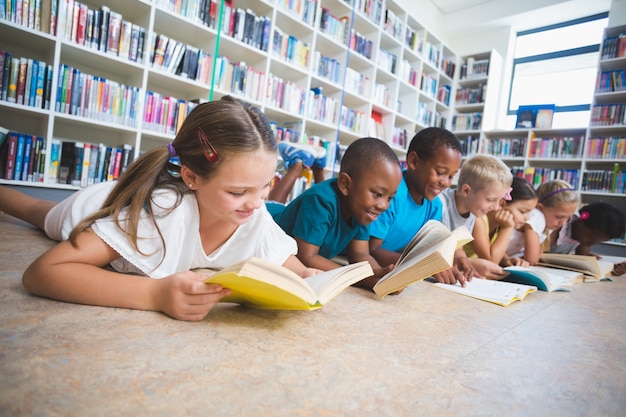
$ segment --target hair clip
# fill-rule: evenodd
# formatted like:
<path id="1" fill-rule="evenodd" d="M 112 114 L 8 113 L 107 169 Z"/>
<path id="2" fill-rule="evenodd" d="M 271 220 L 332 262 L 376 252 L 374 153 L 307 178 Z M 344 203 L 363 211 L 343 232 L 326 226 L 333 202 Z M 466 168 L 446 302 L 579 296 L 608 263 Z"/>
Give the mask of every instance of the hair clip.
<path id="1" fill-rule="evenodd" d="M 583 212 L 581 212 L 579 218 L 582 220 L 587 220 L 590 216 L 589 212 L 585 211 Z"/>
<path id="2" fill-rule="evenodd" d="M 503 198 L 507 201 L 511 201 L 512 200 L 511 191 L 514 189 L 511 187 L 509 187 L 509 189 Z"/>
<path id="3" fill-rule="evenodd" d="M 218 155 L 206 136 L 200 128 L 197 128 L 197 138 L 201 145 L 202 150 L 206 158 L 210 163 L 214 163 L 218 161 Z"/>

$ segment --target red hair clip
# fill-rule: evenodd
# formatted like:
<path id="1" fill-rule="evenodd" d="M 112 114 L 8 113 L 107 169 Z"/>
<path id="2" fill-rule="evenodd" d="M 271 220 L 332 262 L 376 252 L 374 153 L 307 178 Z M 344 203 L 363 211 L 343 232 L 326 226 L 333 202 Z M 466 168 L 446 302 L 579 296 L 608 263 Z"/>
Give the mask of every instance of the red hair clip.
<path id="1" fill-rule="evenodd" d="M 580 217 L 581 220 L 587 220 L 589 217 L 589 212 L 583 211 L 585 212 L 581 212 L 579 217 Z"/>
<path id="2" fill-rule="evenodd" d="M 219 158 L 217 153 L 211 144 L 206 136 L 200 128 L 197 128 L 197 138 L 201 146 L 203 152 L 207 160 L 211 163 L 217 162 Z"/>

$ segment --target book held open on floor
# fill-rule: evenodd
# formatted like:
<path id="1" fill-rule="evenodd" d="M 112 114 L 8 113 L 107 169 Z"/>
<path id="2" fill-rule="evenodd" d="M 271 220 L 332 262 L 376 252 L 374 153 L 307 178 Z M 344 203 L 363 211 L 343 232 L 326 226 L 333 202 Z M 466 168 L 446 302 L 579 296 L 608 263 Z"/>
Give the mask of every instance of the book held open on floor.
<path id="1" fill-rule="evenodd" d="M 454 284 L 434 283 L 433 285 L 437 287 L 471 297 L 503 306 L 507 306 L 516 301 L 521 301 L 529 294 L 537 291 L 537 287 L 529 285 L 519 284 L 502 281 L 474 278 L 470 281 L 466 282 L 466 286 L 462 287 L 459 283 Z"/>
<path id="2" fill-rule="evenodd" d="M 452 267 L 456 249 L 473 240 L 472 235 L 466 227 L 462 226 L 451 232 L 441 221 L 429 220 L 416 234 L 403 251 L 393 270 L 381 278 L 374 286 L 374 292 L 381 297 L 400 290 L 411 284 L 429 277 Z"/>
<path id="3" fill-rule="evenodd" d="M 301 277 L 292 271 L 284 267 L 262 259 L 253 257 L 243 262 L 218 271 L 207 269 L 194 269 L 193 272 L 209 275 L 204 282 L 219 284 L 232 291 L 231 295 L 222 299 L 221 302 L 230 302 L 263 309 L 288 310 L 314 310 L 323 306 L 345 289 L 355 283 L 374 274 L 369 263 L 365 261 L 347 265 L 306 278 Z"/>

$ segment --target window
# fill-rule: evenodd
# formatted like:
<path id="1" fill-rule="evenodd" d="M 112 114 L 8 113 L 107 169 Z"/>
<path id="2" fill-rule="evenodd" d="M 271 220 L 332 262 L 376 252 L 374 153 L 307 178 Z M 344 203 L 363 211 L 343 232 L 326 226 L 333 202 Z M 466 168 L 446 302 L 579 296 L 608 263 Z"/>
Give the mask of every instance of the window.
<path id="1" fill-rule="evenodd" d="M 608 23 L 608 12 L 573 21 L 518 33 L 516 42 L 513 69 L 506 124 L 508 129 L 514 128 L 516 119 L 517 110 L 520 105 L 529 105 L 552 104 L 556 106 L 552 128 L 586 127 L 589 122 L 590 110 L 596 78 L 600 47 L 603 31 Z"/>

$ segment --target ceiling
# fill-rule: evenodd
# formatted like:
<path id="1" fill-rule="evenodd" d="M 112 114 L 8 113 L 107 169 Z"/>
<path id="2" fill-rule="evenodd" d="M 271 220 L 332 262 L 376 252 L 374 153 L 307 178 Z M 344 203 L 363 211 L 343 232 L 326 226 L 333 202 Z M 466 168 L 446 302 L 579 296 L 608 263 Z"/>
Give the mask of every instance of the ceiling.
<path id="1" fill-rule="evenodd" d="M 516 31 L 536 28 L 579 18 L 608 11 L 612 0 L 430 0 L 441 13 L 441 20 L 437 26 L 450 36 L 482 31 L 504 26 L 513 27 Z"/>

